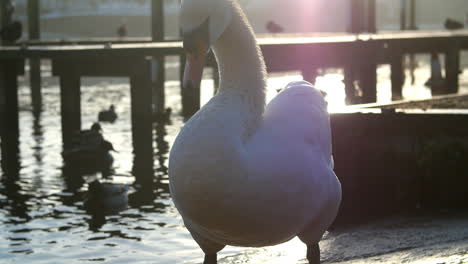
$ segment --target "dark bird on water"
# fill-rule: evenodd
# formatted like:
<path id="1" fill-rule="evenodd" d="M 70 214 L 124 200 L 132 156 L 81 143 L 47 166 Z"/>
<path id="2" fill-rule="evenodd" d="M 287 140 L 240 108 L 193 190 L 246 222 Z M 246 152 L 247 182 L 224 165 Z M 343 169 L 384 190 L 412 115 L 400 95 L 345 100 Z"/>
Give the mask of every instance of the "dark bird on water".
<path id="1" fill-rule="evenodd" d="M 170 117 L 172 112 L 172 110 L 169 106 L 168 108 L 166 108 L 164 112 L 161 113 L 157 112 L 153 114 L 153 121 L 158 122 L 168 122 L 170 121 Z"/>
<path id="2" fill-rule="evenodd" d="M 453 19 L 447 18 L 445 21 L 444 25 L 446 29 L 453 30 L 465 28 L 464 27 L 463 23 Z"/>
<path id="3" fill-rule="evenodd" d="M 276 23 L 273 21 L 269 21 L 266 25 L 266 29 L 271 33 L 279 33 L 284 32 L 284 28 L 280 25 Z"/>
<path id="4" fill-rule="evenodd" d="M 128 205 L 128 194 L 129 186 L 122 184 L 118 184 L 107 182 L 100 183 L 99 180 L 95 180 L 88 184 L 88 191 L 85 196 L 84 207 L 87 213 L 91 215 L 90 228 L 93 230 L 98 229 L 104 225 L 106 221 L 105 216 L 110 215 L 114 215 L 126 209 Z"/>
<path id="5" fill-rule="evenodd" d="M 118 116 L 116 112 L 115 111 L 115 107 L 114 105 L 110 105 L 109 109 L 107 110 L 100 111 L 98 115 L 98 121 L 103 122 L 107 122 L 114 123 Z"/>
<path id="6" fill-rule="evenodd" d="M 64 160 L 65 166 L 79 169 L 82 174 L 101 172 L 105 176 L 109 175 L 114 159 L 110 152 L 115 150 L 111 142 L 105 140 L 101 132 L 101 127 L 99 123 L 94 123 L 90 130 L 82 130 L 75 135 L 72 140 L 72 146 L 64 150 L 62 154 Z"/>
<path id="7" fill-rule="evenodd" d="M 21 38 L 23 29 L 20 21 L 15 20 L 8 24 L 3 27 L 0 31 L 0 36 L 3 42 L 13 43 L 15 42 Z"/>
<path id="8" fill-rule="evenodd" d="M 94 180 L 93 182 L 89 183 L 87 196 L 85 200 L 85 207 L 88 212 L 93 213 L 102 213 L 106 215 L 114 214 L 126 208 L 128 204 L 128 194 L 129 186 L 122 184 L 118 184 L 106 182 L 101 183 L 99 180 Z"/>

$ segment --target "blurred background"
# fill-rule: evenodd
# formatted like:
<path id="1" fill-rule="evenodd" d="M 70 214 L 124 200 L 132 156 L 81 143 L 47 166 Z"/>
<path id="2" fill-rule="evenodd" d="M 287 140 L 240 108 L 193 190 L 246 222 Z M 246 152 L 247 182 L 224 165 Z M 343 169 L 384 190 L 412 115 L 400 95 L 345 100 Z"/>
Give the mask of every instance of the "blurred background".
<path id="1" fill-rule="evenodd" d="M 43 39 L 66 37 L 115 37 L 115 24 L 127 23 L 129 37 L 142 37 L 150 35 L 150 0 L 41 0 L 40 26 Z M 323 0 L 319 1 L 303 0 L 242 0 L 241 2 L 257 34 L 268 32 L 266 25 L 269 21 L 273 21 L 284 29 L 284 32 L 345 32 L 349 30 L 350 24 L 350 9 L 351 1 L 345 0 Z M 465 23 L 468 10 L 468 1 L 460 0 L 441 1 L 437 0 L 414 0 L 415 10 L 415 23 L 418 29 L 444 29 L 444 21 L 449 18 Z M 409 27 L 410 15 L 408 1 L 392 0 L 376 0 L 376 24 L 377 30 L 397 30 L 401 28 L 401 10 L 406 10 L 406 23 Z M 178 10 L 179 0 L 165 0 L 164 6 L 166 38 L 178 38 Z M 26 12 L 27 0 L 16 0 L 16 16 L 26 24 Z"/>

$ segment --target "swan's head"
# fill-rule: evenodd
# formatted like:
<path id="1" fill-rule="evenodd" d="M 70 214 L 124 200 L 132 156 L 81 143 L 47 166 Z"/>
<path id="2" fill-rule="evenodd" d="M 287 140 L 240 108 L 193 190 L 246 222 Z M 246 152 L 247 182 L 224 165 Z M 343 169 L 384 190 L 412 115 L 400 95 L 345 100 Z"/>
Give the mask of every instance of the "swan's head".
<path id="1" fill-rule="evenodd" d="M 184 79 L 183 86 L 187 88 L 200 85 L 206 55 L 211 48 L 230 24 L 233 15 L 232 4 L 231 0 L 183 0 L 181 5 L 180 18 L 180 22 L 184 48 L 187 59 L 184 74 Z"/>

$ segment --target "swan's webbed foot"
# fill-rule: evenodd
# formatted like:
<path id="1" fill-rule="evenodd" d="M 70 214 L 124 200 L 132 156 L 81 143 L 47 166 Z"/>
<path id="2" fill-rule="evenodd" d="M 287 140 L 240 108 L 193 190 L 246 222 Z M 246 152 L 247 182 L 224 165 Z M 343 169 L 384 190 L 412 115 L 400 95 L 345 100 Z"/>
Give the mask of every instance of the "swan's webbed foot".
<path id="1" fill-rule="evenodd" d="M 306 256 L 309 262 L 309 264 L 319 264 L 320 262 L 320 251 L 319 244 L 317 243 L 315 244 L 307 245 L 307 254 Z"/>
<path id="2" fill-rule="evenodd" d="M 217 254 L 211 254 L 209 255 L 205 254 L 204 260 L 203 264 L 217 264 Z"/>

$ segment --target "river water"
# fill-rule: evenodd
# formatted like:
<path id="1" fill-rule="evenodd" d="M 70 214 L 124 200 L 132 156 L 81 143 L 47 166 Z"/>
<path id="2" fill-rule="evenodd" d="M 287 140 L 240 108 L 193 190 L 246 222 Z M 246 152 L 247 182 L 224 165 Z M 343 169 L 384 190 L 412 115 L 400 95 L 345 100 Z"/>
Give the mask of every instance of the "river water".
<path id="1" fill-rule="evenodd" d="M 29 87 L 27 77 L 20 77 L 20 119 L 19 168 L 5 172 L 0 171 L 0 263 L 153 263 L 163 264 L 176 263 L 202 263 L 203 254 L 184 227 L 181 219 L 172 203 L 168 188 L 167 164 L 168 152 L 183 122 L 180 110 L 179 82 L 173 77 L 178 75 L 178 65 L 171 59 L 166 65 L 169 78 L 166 84 L 167 104 L 173 109 L 170 123 L 154 124 L 155 148 L 154 157 L 155 183 L 149 191 L 135 186 L 129 190 L 128 208 L 115 215 L 106 216 L 103 222 L 98 223 L 85 211 L 84 204 L 89 182 L 100 176 L 92 175 L 74 178 L 63 171 L 59 91 L 58 80 L 50 75 L 50 67 L 43 65 L 43 90 L 44 108 L 39 118 L 31 112 Z M 113 124 L 102 124 L 104 137 L 113 143 L 118 152 L 113 154 L 115 174 L 104 181 L 132 185 L 134 181 L 130 113 L 129 80 L 125 78 L 82 78 L 82 127 L 87 128 L 96 121 L 98 112 L 113 103 L 120 118 Z M 327 233 L 322 244 L 322 259 L 329 262 L 377 255 L 404 247 L 405 243 L 372 245 L 364 238 L 374 236 L 367 226 L 364 230 Z M 219 255 L 219 263 L 305 263 L 305 246 L 296 239 L 275 247 L 256 249 L 227 247 Z M 345 106 L 341 71 L 328 71 L 316 81 L 318 86 L 328 91 L 330 111 L 338 110 Z M 468 236 L 468 228 L 456 218 L 451 222 L 444 221 L 434 224 L 432 220 L 418 220 L 422 225 L 413 228 L 414 233 L 403 232 L 411 245 L 426 245 L 427 238 L 419 240 L 417 235 L 429 228 L 439 230 L 441 226 L 459 225 L 465 229 L 446 239 L 452 241 L 454 236 L 459 239 Z M 429 76 L 428 57 L 418 57 L 420 64 L 416 71 L 416 84 L 410 85 L 408 79 L 403 94 L 408 98 L 430 98 L 430 91 L 422 85 Z M 390 98 L 389 66 L 381 66 L 378 71 L 380 102 L 388 102 Z M 269 76 L 269 97 L 275 96 L 277 90 L 290 81 L 302 78 L 296 73 Z M 202 85 L 202 101 L 206 101 L 213 92 L 213 83 L 208 74 Z M 358 243 L 369 246 L 346 250 L 346 244 Z M 382 224 L 388 234 L 394 234 L 395 227 Z M 466 87 L 468 72 L 462 74 L 461 83 Z M 353 239 L 352 232 L 359 233 Z"/>

